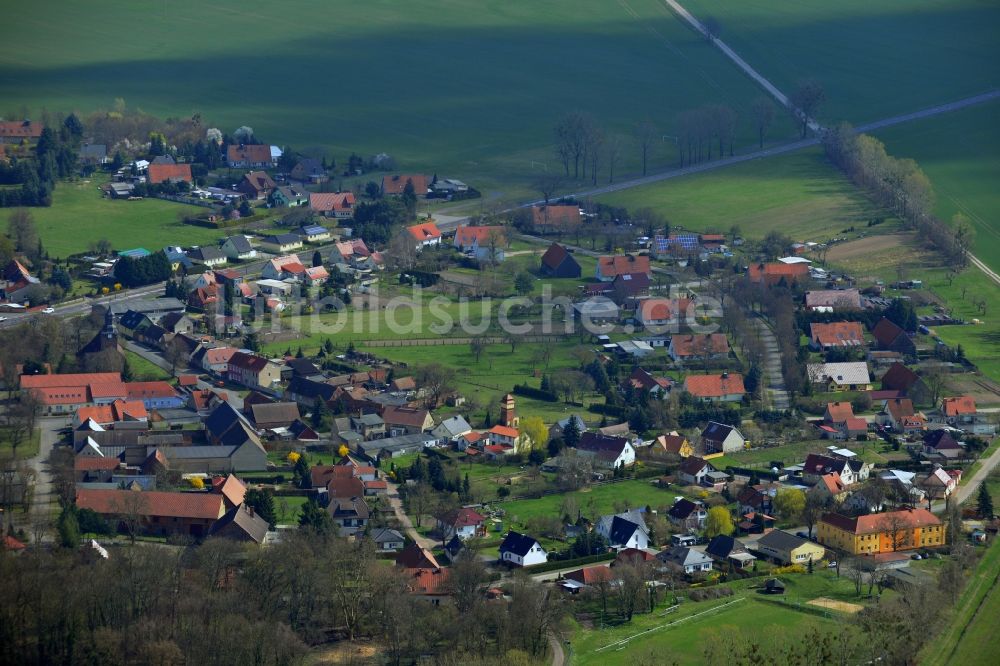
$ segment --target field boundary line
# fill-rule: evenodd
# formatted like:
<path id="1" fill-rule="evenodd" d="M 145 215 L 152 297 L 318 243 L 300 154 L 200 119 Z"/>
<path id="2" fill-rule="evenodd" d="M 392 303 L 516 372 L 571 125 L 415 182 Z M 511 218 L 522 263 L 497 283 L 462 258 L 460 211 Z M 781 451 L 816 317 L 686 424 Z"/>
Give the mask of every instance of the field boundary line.
<path id="1" fill-rule="evenodd" d="M 707 610 L 696 613 L 692 615 L 669 622 L 633 635 L 621 640 L 596 649 L 593 652 L 600 652 L 618 646 L 622 647 L 627 643 L 634 639 L 667 627 L 676 625 L 690 619 L 714 612 L 723 608 L 730 606 L 746 599 L 747 597 L 743 596 Z"/>

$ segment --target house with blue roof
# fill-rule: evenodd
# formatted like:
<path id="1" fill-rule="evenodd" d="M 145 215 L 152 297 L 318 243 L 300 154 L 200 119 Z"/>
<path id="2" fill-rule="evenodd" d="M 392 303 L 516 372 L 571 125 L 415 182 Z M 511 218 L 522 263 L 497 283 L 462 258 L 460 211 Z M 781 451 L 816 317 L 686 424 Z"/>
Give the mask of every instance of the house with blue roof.
<path id="1" fill-rule="evenodd" d="M 329 230 L 322 226 L 316 225 L 308 225 L 300 228 L 295 233 L 306 242 L 311 243 L 317 243 L 327 241 L 331 238 L 331 234 Z"/>

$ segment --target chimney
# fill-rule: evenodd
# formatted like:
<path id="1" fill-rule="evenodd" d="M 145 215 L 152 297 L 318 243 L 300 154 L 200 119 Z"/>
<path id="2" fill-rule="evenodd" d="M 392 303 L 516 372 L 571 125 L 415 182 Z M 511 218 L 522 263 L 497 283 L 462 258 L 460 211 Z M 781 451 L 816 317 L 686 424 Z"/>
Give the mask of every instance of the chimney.
<path id="1" fill-rule="evenodd" d="M 248 514 L 252 517 L 256 514 L 255 513 L 253 506 L 247 505 L 246 504 L 246 509 Z"/>

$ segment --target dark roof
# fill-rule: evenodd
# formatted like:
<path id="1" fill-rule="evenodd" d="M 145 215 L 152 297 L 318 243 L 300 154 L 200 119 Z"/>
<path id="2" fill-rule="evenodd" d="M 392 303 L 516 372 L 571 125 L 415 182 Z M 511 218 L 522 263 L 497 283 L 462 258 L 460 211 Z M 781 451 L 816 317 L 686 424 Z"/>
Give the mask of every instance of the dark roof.
<path id="1" fill-rule="evenodd" d="M 784 531 L 775 529 L 764 535 L 757 543 L 761 546 L 766 546 L 778 550 L 791 550 L 807 543 L 807 540 Z"/>
<path id="2" fill-rule="evenodd" d="M 301 237 L 295 234 L 286 233 L 284 234 L 278 234 L 270 235 L 264 238 L 264 242 L 278 245 L 291 244 L 301 242 Z"/>
<path id="3" fill-rule="evenodd" d="M 611 529 L 609 533 L 609 543 L 613 546 L 626 544 L 640 527 L 640 526 L 633 522 L 615 515 L 612 521 Z"/>
<path id="4" fill-rule="evenodd" d="M 576 449 L 592 452 L 603 458 L 614 459 L 620 456 L 628 442 L 627 438 L 608 436 L 598 433 L 588 431 L 581 433 Z"/>
<path id="5" fill-rule="evenodd" d="M 623 292 L 626 295 L 638 295 L 648 290 L 651 283 L 648 273 L 624 273 L 616 276 L 613 281 L 613 289 Z"/>
<path id="6" fill-rule="evenodd" d="M 192 260 L 199 261 L 205 261 L 225 259 L 226 255 L 218 248 L 210 246 L 203 246 L 189 252 L 188 255 Z"/>
<path id="7" fill-rule="evenodd" d="M 919 381 L 919 376 L 913 371 L 900 362 L 894 362 L 882 378 L 882 388 L 886 390 L 908 391 L 911 388 Z"/>
<path id="8" fill-rule="evenodd" d="M 160 325 L 173 333 L 176 326 L 187 314 L 183 312 L 169 312 L 162 317 Z"/>
<path id="9" fill-rule="evenodd" d="M 519 556 L 523 557 L 529 553 L 531 549 L 537 542 L 534 538 L 512 531 L 506 536 L 499 548 L 500 552 L 511 552 Z"/>
<path id="10" fill-rule="evenodd" d="M 247 253 L 253 250 L 252 246 L 247 238 L 243 234 L 239 234 L 227 238 L 222 241 L 222 245 L 227 241 L 229 241 L 233 248 L 240 253 Z"/>
<path id="11" fill-rule="evenodd" d="M 128 310 L 120 317 L 119 322 L 122 327 L 133 330 L 140 326 L 145 321 L 151 324 L 152 320 L 144 313 L 133 310 Z"/>
<path id="12" fill-rule="evenodd" d="M 245 505 L 241 505 L 233 508 L 220 518 L 210 529 L 209 534 L 213 536 L 221 536 L 231 538 L 248 538 L 259 544 L 263 543 L 269 524 L 264 518 Z"/>
<path id="13" fill-rule="evenodd" d="M 399 566 L 410 569 L 423 568 L 439 568 L 439 564 L 433 554 L 428 550 L 419 546 L 415 543 L 411 542 L 402 549 L 395 559 L 395 563 Z"/>
<path id="14" fill-rule="evenodd" d="M 683 461 L 679 467 L 679 471 L 694 476 L 706 466 L 712 467 L 706 460 L 696 456 L 690 456 Z"/>
<path id="15" fill-rule="evenodd" d="M 542 256 L 541 260 L 542 264 L 555 271 L 570 255 L 566 249 L 557 243 L 552 243 Z"/>
<path id="16" fill-rule="evenodd" d="M 945 449 L 959 449 L 960 445 L 948 431 L 943 429 L 926 432 L 923 438 L 923 443 L 927 446 L 938 450 Z"/>
<path id="17" fill-rule="evenodd" d="M 399 531 L 389 528 L 377 528 L 372 531 L 370 536 L 372 540 L 377 543 L 397 542 L 401 542 L 405 541 L 403 536 Z"/>
<path id="18" fill-rule="evenodd" d="M 221 402 L 209 415 L 205 420 L 205 426 L 207 431 L 211 434 L 218 437 L 223 435 L 237 423 L 241 420 L 240 413 L 227 402 Z"/>
<path id="19" fill-rule="evenodd" d="M 702 438 L 718 442 L 724 441 L 736 428 L 732 426 L 715 422 L 710 422 L 701 434 Z"/>
<path id="20" fill-rule="evenodd" d="M 324 400 L 329 400 L 333 397 L 336 387 L 328 383 L 312 381 L 303 377 L 293 376 L 285 392 L 309 398 L 314 398 L 318 397 Z"/>
<path id="21" fill-rule="evenodd" d="M 875 326 L 872 330 L 872 335 L 880 345 L 885 346 L 891 345 L 899 336 L 905 333 L 904 330 L 893 322 L 883 317 Z"/>
<path id="22" fill-rule="evenodd" d="M 706 553 L 721 558 L 726 558 L 733 553 L 745 552 L 746 548 L 741 542 L 731 536 L 721 535 L 713 537 L 706 548 Z"/>
<path id="23" fill-rule="evenodd" d="M 464 542 L 463 542 L 456 533 L 449 542 L 444 546 L 444 550 L 448 553 L 450 557 L 454 558 L 465 546 Z"/>
<path id="24" fill-rule="evenodd" d="M 306 377 L 320 374 L 320 369 L 307 358 L 294 358 L 286 361 L 286 365 L 292 368 L 295 375 L 305 376 Z"/>
<path id="25" fill-rule="evenodd" d="M 681 498 L 672 505 L 668 512 L 668 515 L 674 518 L 681 520 L 686 519 L 699 508 L 699 505 L 685 498 Z"/>
<path id="26" fill-rule="evenodd" d="M 820 454 L 808 454 L 805 462 L 803 466 L 803 471 L 807 474 L 816 474 L 821 475 L 833 472 L 842 473 L 847 464 L 846 459 L 834 458 Z"/>
<path id="27" fill-rule="evenodd" d="M 335 498 L 330 501 L 329 511 L 334 519 L 348 519 L 352 518 L 367 519 L 370 514 L 369 508 L 365 501 L 360 497 L 354 497 L 350 498 Z"/>

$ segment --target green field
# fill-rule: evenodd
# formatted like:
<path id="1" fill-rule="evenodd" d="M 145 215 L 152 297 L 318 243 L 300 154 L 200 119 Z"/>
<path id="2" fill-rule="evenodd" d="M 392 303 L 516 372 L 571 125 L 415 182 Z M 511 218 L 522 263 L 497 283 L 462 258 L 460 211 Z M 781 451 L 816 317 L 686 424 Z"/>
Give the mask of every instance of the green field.
<path id="1" fill-rule="evenodd" d="M 684 602 L 676 612 L 665 614 L 659 609 L 653 613 L 634 616 L 632 622 L 601 630 L 587 630 L 578 627 L 573 636 L 571 663 L 577 666 L 632 664 L 638 659 L 656 658 L 660 663 L 705 664 L 705 648 L 708 643 L 738 630 L 751 630 L 766 646 L 771 640 L 783 644 L 792 636 L 801 637 L 808 626 L 815 626 L 822 629 L 834 629 L 844 616 L 835 612 L 819 613 L 809 606 L 798 609 L 798 605 L 818 597 L 823 597 L 857 603 L 853 585 L 845 578 L 837 579 L 829 572 L 819 571 L 812 575 L 787 575 L 780 577 L 786 585 L 785 605 L 766 601 L 742 583 L 733 584 L 736 595 L 715 601 L 696 603 Z M 616 644 L 625 639 L 649 631 L 623 644 Z M 680 620 L 675 626 L 663 626 Z"/>
<path id="2" fill-rule="evenodd" d="M 543 516 L 562 516 L 560 509 L 566 497 L 572 497 L 583 514 L 592 519 L 614 512 L 616 503 L 628 504 L 628 508 L 642 508 L 649 506 L 655 509 L 671 505 L 675 496 L 685 496 L 679 489 L 661 489 L 652 484 L 650 479 L 635 479 L 597 486 L 584 490 L 561 494 L 549 495 L 542 498 L 510 501 L 502 504 L 506 512 L 506 519 L 522 524 L 532 518 Z"/>
<path id="3" fill-rule="evenodd" d="M 172 375 L 158 366 L 134 352 L 129 350 L 125 350 L 124 354 L 133 375 L 134 381 L 147 381 L 168 380 L 172 379 Z"/>
<path id="4" fill-rule="evenodd" d="M 181 223 L 185 215 L 202 212 L 206 209 L 157 199 L 144 199 L 140 201 L 123 201 L 104 198 L 98 186 L 102 180 L 96 179 L 57 183 L 51 207 L 30 209 L 45 248 L 51 257 L 62 257 L 87 251 L 90 244 L 102 238 L 109 240 L 115 249 L 127 249 L 141 246 L 153 252 L 169 245 L 211 244 L 222 235 L 217 231 Z"/>
<path id="5" fill-rule="evenodd" d="M 1000 45 L 995 28 L 1000 20 L 1000 4 L 986 0 L 846 0 L 834 3 L 817 0 L 799 0 L 793 3 L 770 0 L 684 0 L 682 4 L 698 18 L 713 16 L 722 24 L 721 38 L 770 81 L 787 94 L 801 78 L 815 77 L 826 89 L 827 101 L 819 114 L 822 119 L 833 122 L 847 120 L 857 123 L 906 113 L 980 93 L 1000 86 Z"/>
<path id="6" fill-rule="evenodd" d="M 696 231 L 714 230 L 725 233 L 736 223 L 746 237 L 761 238 L 771 231 L 784 232 L 796 240 L 821 242 L 839 234 L 842 229 L 854 225 L 864 225 L 879 213 L 828 161 L 818 147 L 782 156 L 737 165 L 709 173 L 695 175 L 634 188 L 602 197 L 603 202 L 633 209 L 649 207 L 661 212 L 673 225 Z"/>
<path id="7" fill-rule="evenodd" d="M 946 629 L 933 641 L 927 645 L 922 655 L 921 663 L 930 666 L 993 664 L 1000 641 L 996 629 L 996 620 L 1000 615 L 1000 581 L 997 576 L 1000 569 L 1000 548 L 993 542 L 970 578 L 958 602 L 952 620 Z"/>
<path id="8" fill-rule="evenodd" d="M 876 135 L 885 143 L 888 152 L 895 157 L 915 159 L 931 180 L 937 197 L 936 213 L 944 220 L 951 220 L 956 213 L 962 213 L 973 227 L 976 234 L 973 245 L 974 254 L 995 271 L 1000 271 L 1000 199 L 996 193 L 996 185 L 1000 180 L 1000 124 L 996 121 L 1000 110 L 1000 100 L 881 131 Z"/>
<path id="9" fill-rule="evenodd" d="M 385 151 L 395 156 L 400 167 L 457 176 L 493 197 L 497 183 L 527 185 L 536 175 L 558 169 L 551 145 L 555 120 L 573 110 L 587 111 L 626 142 L 619 174 L 636 170 L 640 156 L 630 141 L 634 124 L 648 117 L 661 124 L 662 134 L 672 134 L 675 113 L 707 103 L 728 103 L 745 119 L 758 90 L 725 58 L 677 20 L 660 0 L 586 0 L 540 3 L 530 0 L 487 3 L 459 0 L 444 3 L 420 0 L 402 6 L 394 0 L 308 2 L 304 0 L 197 3 L 190 0 L 153 6 L 101 0 L 82 4 L 55 0 L 12 0 L 0 52 L 0 113 L 15 116 L 30 113 L 111 108 L 115 98 L 162 117 L 200 112 L 207 123 L 231 132 L 245 123 L 263 140 L 299 148 L 318 146 L 342 163 L 352 151 L 366 156 Z M 652 165 L 662 167 L 676 162 L 672 144 L 659 142 Z M 781 117 L 770 137 L 777 141 L 792 133 L 792 123 Z M 756 140 L 749 122 L 741 123 L 740 146 Z"/>

